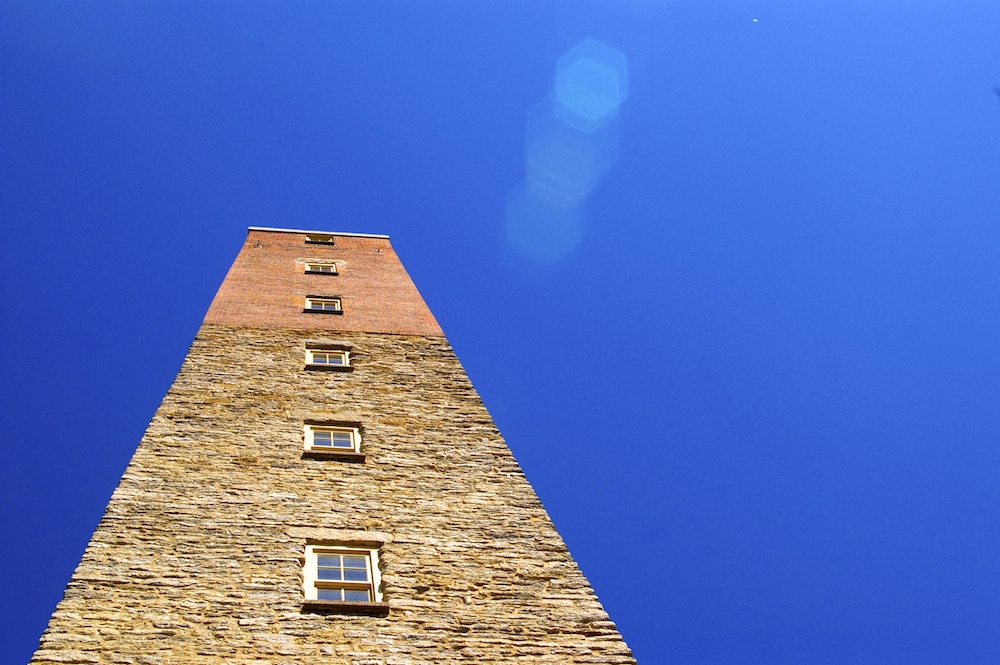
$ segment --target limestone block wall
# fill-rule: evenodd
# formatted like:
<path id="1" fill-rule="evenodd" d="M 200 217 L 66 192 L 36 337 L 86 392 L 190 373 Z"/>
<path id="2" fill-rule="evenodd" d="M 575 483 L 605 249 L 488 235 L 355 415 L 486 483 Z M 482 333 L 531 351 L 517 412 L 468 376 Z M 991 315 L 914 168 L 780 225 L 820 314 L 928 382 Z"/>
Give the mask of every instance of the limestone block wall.
<path id="1" fill-rule="evenodd" d="M 291 665 L 300 664 L 398 665 L 472 663 L 634 663 L 632 655 L 568 552 L 444 337 L 206 325 L 199 331 L 178 377 L 152 420 L 50 622 L 31 663 Z M 303 559 L 306 542 L 315 535 L 368 532 L 379 548 L 386 616 L 318 614 L 303 610 Z M 303 458 L 303 421 L 336 420 L 362 423 L 364 463 Z M 306 342 L 350 344 L 353 372 L 318 372 L 304 369 Z"/>

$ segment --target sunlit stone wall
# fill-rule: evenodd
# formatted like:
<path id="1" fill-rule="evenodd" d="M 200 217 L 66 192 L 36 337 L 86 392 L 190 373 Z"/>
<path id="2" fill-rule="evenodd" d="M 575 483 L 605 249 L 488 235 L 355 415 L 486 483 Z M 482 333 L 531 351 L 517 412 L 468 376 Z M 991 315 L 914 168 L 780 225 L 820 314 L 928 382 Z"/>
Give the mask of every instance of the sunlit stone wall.
<path id="1" fill-rule="evenodd" d="M 176 380 L 153 419 L 42 638 L 32 663 L 236 664 L 342 663 L 356 665 L 480 663 L 634 663 L 629 651 L 580 572 L 443 337 L 208 325 L 201 329 Z M 307 535 L 317 530 L 369 531 L 378 534 L 386 615 L 316 614 L 303 609 L 303 558 Z M 303 458 L 303 420 L 344 419 L 362 423 L 364 464 Z M 305 370 L 304 347 L 308 341 L 349 344 L 355 369 L 349 373 Z"/>

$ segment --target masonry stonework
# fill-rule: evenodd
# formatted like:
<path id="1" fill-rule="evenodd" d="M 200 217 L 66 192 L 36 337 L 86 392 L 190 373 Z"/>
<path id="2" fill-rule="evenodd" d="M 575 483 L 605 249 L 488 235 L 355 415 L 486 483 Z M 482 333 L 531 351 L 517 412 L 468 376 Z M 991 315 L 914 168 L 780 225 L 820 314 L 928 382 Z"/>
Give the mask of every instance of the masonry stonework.
<path id="1" fill-rule="evenodd" d="M 30 662 L 157 665 L 326 663 L 360 665 L 401 665 L 469 663 L 635 663 L 628 649 L 562 542 L 444 337 L 338 329 L 347 315 L 330 319 L 326 330 L 205 323 L 198 333 L 177 378 L 155 414 Z M 318 613 L 303 604 L 303 560 L 306 544 L 332 541 L 362 542 L 378 549 L 386 614 Z M 329 420 L 361 424 L 363 464 L 303 456 L 303 422 Z M 316 372 L 304 367 L 306 345 L 327 343 L 350 347 L 353 372 Z M 434 318 L 421 317 L 409 326 L 426 327 Z"/>

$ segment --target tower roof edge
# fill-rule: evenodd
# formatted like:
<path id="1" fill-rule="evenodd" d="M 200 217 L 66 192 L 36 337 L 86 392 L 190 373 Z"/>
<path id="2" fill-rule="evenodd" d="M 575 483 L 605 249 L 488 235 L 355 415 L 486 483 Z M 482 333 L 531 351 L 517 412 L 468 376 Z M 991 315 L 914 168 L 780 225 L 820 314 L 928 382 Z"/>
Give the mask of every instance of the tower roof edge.
<path id="1" fill-rule="evenodd" d="M 389 239 L 389 235 L 378 234 L 340 232 L 317 230 L 267 227 L 253 226 L 249 226 L 247 231 L 261 231 L 270 232 L 324 234 L 337 236 L 358 237 L 382 239 Z"/>

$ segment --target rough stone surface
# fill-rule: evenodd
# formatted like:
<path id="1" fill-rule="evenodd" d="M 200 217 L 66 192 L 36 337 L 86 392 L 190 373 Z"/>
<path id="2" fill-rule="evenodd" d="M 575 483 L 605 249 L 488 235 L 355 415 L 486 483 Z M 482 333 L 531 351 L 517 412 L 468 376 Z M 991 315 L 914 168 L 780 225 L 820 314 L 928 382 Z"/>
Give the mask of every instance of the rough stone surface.
<path id="1" fill-rule="evenodd" d="M 200 330 L 178 377 L 152 420 L 50 622 L 31 663 L 292 665 L 299 664 L 399 665 L 469 663 L 635 663 L 629 651 L 563 544 L 444 337 L 207 324 Z M 303 613 L 303 556 L 308 538 L 340 533 L 359 540 L 366 530 L 379 550 L 387 617 Z M 311 419 L 362 422 L 364 464 L 303 458 L 303 421 Z M 354 372 L 310 372 L 303 368 L 305 341 L 350 342 Z"/>

